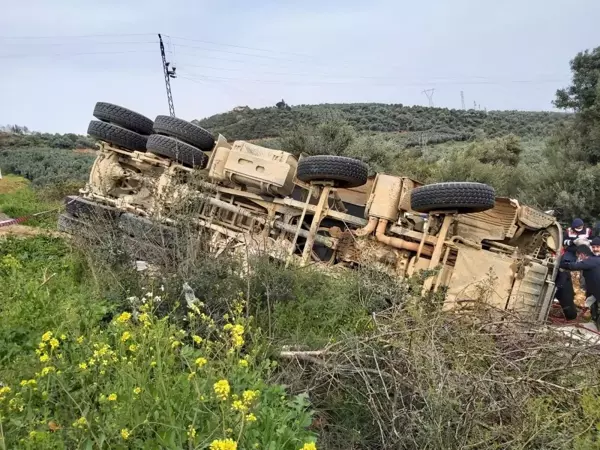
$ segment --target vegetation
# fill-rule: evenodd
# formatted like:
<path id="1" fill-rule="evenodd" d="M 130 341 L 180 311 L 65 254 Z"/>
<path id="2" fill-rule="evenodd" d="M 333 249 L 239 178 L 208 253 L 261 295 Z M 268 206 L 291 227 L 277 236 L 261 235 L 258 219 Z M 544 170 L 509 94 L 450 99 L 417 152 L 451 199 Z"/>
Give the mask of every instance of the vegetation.
<path id="1" fill-rule="evenodd" d="M 78 149 L 95 148 L 95 140 L 85 136 L 77 135 L 72 133 L 62 134 L 55 133 L 55 134 L 48 133 L 30 132 L 26 127 L 16 126 L 6 127 L 7 131 L 0 130 L 0 149 L 42 148 L 55 149 Z"/>
<path id="2" fill-rule="evenodd" d="M 69 244 L 57 238 L 10 239 L 0 244 L 0 282 L 3 287 L 0 323 L 0 448 L 166 448 L 231 449 L 272 448 L 293 450 L 403 448 L 504 448 L 591 449 L 596 445 L 600 421 L 599 358 L 595 348 L 573 342 L 557 331 L 540 332 L 530 324 L 498 319 L 498 312 L 475 306 L 456 313 L 439 311 L 440 297 L 420 298 L 422 279 L 416 278 L 403 285 L 369 268 L 350 273 L 325 274 L 317 269 L 281 265 L 260 254 L 247 259 L 226 252 L 219 255 L 205 251 L 209 242 L 202 236 L 180 235 L 173 247 L 160 247 L 148 270 L 137 272 L 123 250 L 130 241 L 136 256 L 148 242 L 132 242 L 105 223 L 97 222 L 96 235 L 83 235 Z M 493 292 L 493 279 L 480 292 Z"/>
<path id="3" fill-rule="evenodd" d="M 419 138 L 424 132 L 430 141 L 437 143 L 449 140 L 464 140 L 479 136 L 488 137 L 502 136 L 511 133 L 521 137 L 534 137 L 547 136 L 557 125 L 570 121 L 570 115 L 562 113 L 507 111 L 453 110 L 445 108 L 431 108 L 419 106 L 408 107 L 401 104 L 339 104 L 305 105 L 294 106 L 289 109 L 276 107 L 254 109 L 246 108 L 217 115 L 197 121 L 198 124 L 216 133 L 221 133 L 229 139 L 256 139 L 281 136 L 291 129 L 302 127 L 313 128 L 324 122 L 345 121 L 359 133 L 379 132 L 389 132 L 407 134 L 407 138 L 418 143 Z"/>
<path id="4" fill-rule="evenodd" d="M 18 218 L 48 211 L 50 211 L 38 217 L 31 217 L 27 223 L 28 225 L 39 226 L 45 228 L 56 228 L 57 218 L 62 205 L 62 193 L 59 186 L 55 186 L 51 189 L 44 192 L 32 189 L 30 183 L 26 179 L 12 175 L 6 175 L 0 182 L 0 212 L 12 218 Z"/>

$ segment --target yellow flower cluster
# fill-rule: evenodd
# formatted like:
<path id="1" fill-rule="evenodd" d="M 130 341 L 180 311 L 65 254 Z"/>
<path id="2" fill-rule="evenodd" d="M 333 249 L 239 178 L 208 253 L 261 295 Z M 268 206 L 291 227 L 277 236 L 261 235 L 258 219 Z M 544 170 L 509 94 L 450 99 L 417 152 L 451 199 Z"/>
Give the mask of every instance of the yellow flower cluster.
<path id="1" fill-rule="evenodd" d="M 249 409 L 248 408 L 241 400 L 235 400 L 232 404 L 232 410 L 241 412 L 245 412 Z"/>
<path id="2" fill-rule="evenodd" d="M 5 386 L 0 388 L 0 401 L 4 400 L 6 394 L 10 393 L 11 392 L 11 388 L 7 386 Z"/>
<path id="3" fill-rule="evenodd" d="M 192 440 L 194 439 L 196 435 L 196 431 L 192 424 L 188 426 L 187 434 L 189 439 Z"/>
<path id="4" fill-rule="evenodd" d="M 124 331 L 121 337 L 121 342 L 125 342 L 131 338 L 131 333 L 128 331 Z"/>
<path id="5" fill-rule="evenodd" d="M 207 362 L 207 359 L 203 357 L 200 357 L 195 360 L 195 364 L 199 367 L 200 367 L 204 366 Z"/>
<path id="6" fill-rule="evenodd" d="M 145 312 L 139 315 L 138 320 L 142 323 L 144 327 L 148 327 L 151 325 L 151 321 L 150 317 L 148 313 Z"/>
<path id="7" fill-rule="evenodd" d="M 41 338 L 42 342 L 48 342 L 52 338 L 53 334 L 51 331 L 47 331 L 47 332 L 43 334 Z"/>
<path id="8" fill-rule="evenodd" d="M 210 445 L 209 449 L 212 450 L 237 450 L 237 443 L 231 439 L 226 439 L 222 440 L 214 440 Z"/>
<path id="9" fill-rule="evenodd" d="M 122 312 L 116 320 L 118 323 L 123 324 L 127 323 L 131 318 L 131 314 L 128 312 Z"/>
<path id="10" fill-rule="evenodd" d="M 315 443 L 311 442 L 309 443 L 305 443 L 301 449 L 299 450 L 317 450 Z"/>
<path id="11" fill-rule="evenodd" d="M 88 423 L 85 417 L 81 417 L 75 421 L 72 425 L 73 427 L 78 428 L 84 428 L 86 427 Z"/>
<path id="12" fill-rule="evenodd" d="M 120 434 L 123 439 L 126 440 L 130 437 L 130 433 L 128 429 L 125 428 L 121 430 Z"/>
<path id="13" fill-rule="evenodd" d="M 37 381 L 34 379 L 31 379 L 27 380 L 23 380 L 19 383 L 22 387 L 29 386 L 35 387 L 37 385 Z"/>
<path id="14" fill-rule="evenodd" d="M 108 401 L 117 401 L 118 397 L 116 393 L 111 393 L 108 397 Z"/>
<path id="15" fill-rule="evenodd" d="M 223 329 L 226 331 L 229 331 L 232 344 L 234 348 L 239 348 L 243 346 L 244 342 L 243 334 L 245 330 L 243 326 L 239 324 L 234 325 L 232 324 L 226 324 Z"/>
<path id="16" fill-rule="evenodd" d="M 41 372 L 41 376 L 45 376 L 49 374 L 50 373 L 55 371 L 55 368 L 52 366 L 47 366 L 49 367 L 44 367 Z"/>
<path id="17" fill-rule="evenodd" d="M 256 416 L 252 413 L 251 413 L 246 416 L 246 420 L 249 422 L 255 422 L 257 420 Z"/>
<path id="18" fill-rule="evenodd" d="M 196 335 L 193 335 L 192 338 L 194 342 L 198 345 L 200 345 L 201 344 L 203 340 L 200 336 Z"/>
<path id="19" fill-rule="evenodd" d="M 139 395 L 141 393 L 142 389 L 140 387 L 136 387 L 133 389 L 133 393 L 136 395 Z"/>
<path id="20" fill-rule="evenodd" d="M 231 389 L 228 381 L 224 379 L 222 379 L 214 384 L 213 387 L 215 393 L 220 400 L 226 400 L 228 397 Z"/>

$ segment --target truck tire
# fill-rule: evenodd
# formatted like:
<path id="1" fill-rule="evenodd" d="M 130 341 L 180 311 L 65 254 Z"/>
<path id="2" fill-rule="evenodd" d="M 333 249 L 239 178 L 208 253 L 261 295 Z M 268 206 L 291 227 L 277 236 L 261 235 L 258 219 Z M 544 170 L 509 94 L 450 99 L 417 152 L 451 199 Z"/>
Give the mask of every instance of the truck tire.
<path id="1" fill-rule="evenodd" d="M 136 112 L 120 106 L 104 102 L 97 102 L 94 109 L 93 116 L 104 122 L 108 122 L 143 135 L 149 135 L 153 133 L 153 121 L 150 119 Z"/>
<path id="2" fill-rule="evenodd" d="M 348 188 L 362 186 L 367 182 L 368 174 L 368 166 L 364 162 L 351 158 L 339 156 L 333 156 L 319 155 L 302 158 L 298 163 L 297 172 L 297 178 L 302 181 L 307 183 L 315 181 L 333 181 L 336 186 L 344 188 Z"/>
<path id="3" fill-rule="evenodd" d="M 148 139 L 146 148 L 149 152 L 157 155 L 166 157 L 177 162 L 190 167 L 194 167 L 202 169 L 205 168 L 208 162 L 208 157 L 199 149 L 180 140 L 167 136 L 156 134 L 152 134 Z"/>
<path id="4" fill-rule="evenodd" d="M 154 132 L 160 134 L 176 138 L 200 149 L 204 151 L 210 151 L 214 147 L 215 141 L 211 133 L 202 128 L 184 120 L 173 117 L 160 115 L 156 117 L 154 124 Z"/>
<path id="5" fill-rule="evenodd" d="M 99 204 L 77 196 L 67 196 L 65 199 L 65 209 L 68 214 L 76 218 L 89 219 L 95 220 L 96 219 L 110 221 L 115 220 L 119 214 L 118 210 L 109 206 Z"/>
<path id="6" fill-rule="evenodd" d="M 488 210 L 493 208 L 495 204 L 495 190 L 490 186 L 485 184 L 472 182 L 448 182 L 446 183 L 439 183 L 418 187 L 412 190 L 411 195 L 411 209 L 418 212 L 427 213 L 433 211 L 457 211 L 462 214 L 480 212 Z"/>
<path id="7" fill-rule="evenodd" d="M 100 140 L 122 148 L 128 151 L 133 151 L 137 150 L 142 151 L 146 150 L 147 137 L 113 124 L 100 121 L 91 120 L 88 129 L 88 134 Z"/>

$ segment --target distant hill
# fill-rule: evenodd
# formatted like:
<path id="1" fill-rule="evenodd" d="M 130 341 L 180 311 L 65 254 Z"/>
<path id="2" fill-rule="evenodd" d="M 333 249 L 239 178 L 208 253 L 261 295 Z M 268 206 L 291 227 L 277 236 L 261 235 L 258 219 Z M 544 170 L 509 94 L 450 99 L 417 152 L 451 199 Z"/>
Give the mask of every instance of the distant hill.
<path id="1" fill-rule="evenodd" d="M 552 112 L 500 111 L 462 110 L 416 106 L 405 106 L 401 104 L 353 103 L 342 104 L 301 105 L 285 108 L 272 107 L 255 109 L 247 108 L 236 108 L 232 111 L 216 115 L 193 122 L 215 133 L 220 133 L 229 139 L 259 139 L 269 137 L 278 137 L 295 127 L 302 126 L 313 127 L 327 120 L 342 120 L 351 124 L 359 132 L 385 132 L 404 133 L 427 132 L 445 136 L 444 140 L 466 140 L 475 136 L 496 137 L 511 133 L 524 138 L 547 136 L 557 124 L 570 120 L 571 114 Z"/>

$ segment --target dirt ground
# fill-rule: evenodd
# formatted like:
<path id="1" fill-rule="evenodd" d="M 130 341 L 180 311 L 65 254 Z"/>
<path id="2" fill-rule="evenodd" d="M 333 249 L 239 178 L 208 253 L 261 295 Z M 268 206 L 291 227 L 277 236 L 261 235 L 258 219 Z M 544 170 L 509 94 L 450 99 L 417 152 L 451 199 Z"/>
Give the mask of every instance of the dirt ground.
<path id="1" fill-rule="evenodd" d="M 67 234 L 52 230 L 48 230 L 40 228 L 17 224 L 15 225 L 0 227 L 0 240 L 4 238 L 11 237 L 18 237 L 25 238 L 42 235 L 50 236 L 55 237 L 68 237 Z"/>

